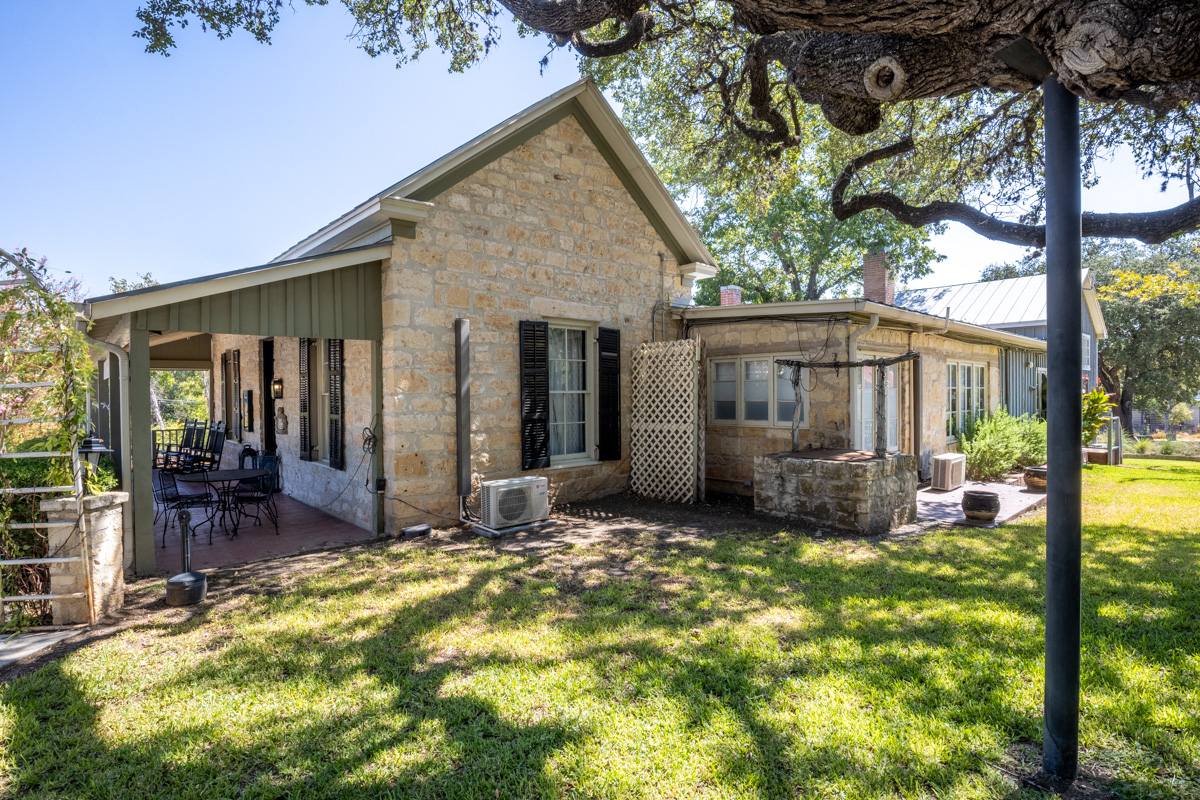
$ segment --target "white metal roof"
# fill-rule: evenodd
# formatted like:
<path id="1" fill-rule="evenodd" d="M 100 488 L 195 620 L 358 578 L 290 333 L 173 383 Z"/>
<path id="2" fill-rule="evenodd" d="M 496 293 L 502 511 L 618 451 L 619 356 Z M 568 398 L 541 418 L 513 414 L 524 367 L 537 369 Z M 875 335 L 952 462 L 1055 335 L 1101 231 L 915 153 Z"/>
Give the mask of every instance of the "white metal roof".
<path id="1" fill-rule="evenodd" d="M 999 328 L 1044 325 L 1047 319 L 1046 275 L 1022 277 L 938 287 L 931 287 L 907 290 L 897 293 L 895 304 L 904 308 L 935 315 L 944 315 L 948 307 L 950 318 L 980 326 Z M 1084 302 L 1098 336 L 1106 339 L 1106 328 L 1096 299 L 1089 270 L 1083 269 L 1081 275 Z"/>

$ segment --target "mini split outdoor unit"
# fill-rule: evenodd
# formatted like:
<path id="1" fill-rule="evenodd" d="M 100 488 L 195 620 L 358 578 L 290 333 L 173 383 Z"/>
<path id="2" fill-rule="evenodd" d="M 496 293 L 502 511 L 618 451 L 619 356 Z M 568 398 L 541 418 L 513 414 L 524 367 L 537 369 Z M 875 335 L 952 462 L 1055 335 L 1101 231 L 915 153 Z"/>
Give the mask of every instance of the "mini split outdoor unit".
<path id="1" fill-rule="evenodd" d="M 544 521 L 548 518 L 548 478 L 528 475 L 524 477 L 482 482 L 481 516 L 483 525 L 494 530 Z"/>
<path id="2" fill-rule="evenodd" d="M 933 466 L 931 489 L 949 491 L 957 488 L 963 485 L 965 478 L 965 455 L 959 454 L 942 454 L 932 458 Z"/>

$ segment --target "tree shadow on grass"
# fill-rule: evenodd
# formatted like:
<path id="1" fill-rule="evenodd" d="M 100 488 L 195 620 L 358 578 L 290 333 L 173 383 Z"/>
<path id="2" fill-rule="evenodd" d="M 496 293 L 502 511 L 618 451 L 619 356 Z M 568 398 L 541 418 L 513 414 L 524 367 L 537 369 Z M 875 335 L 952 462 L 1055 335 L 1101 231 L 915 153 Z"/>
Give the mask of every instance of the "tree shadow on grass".
<path id="1" fill-rule="evenodd" d="M 136 692 L 102 685 L 140 662 L 109 643 L 110 668 L 54 665 L 7 687 L 0 699 L 8 717 L 8 790 L 21 797 L 102 796 L 542 797 L 580 792 L 604 796 L 729 793 L 751 796 L 952 794 L 964 785 L 995 780 L 987 765 L 1009 742 L 1039 738 L 1042 569 L 1039 528 L 1032 528 L 947 535 L 914 545 L 862 544 L 827 549 L 790 537 L 730 534 L 714 542 L 641 537 L 615 548 L 574 553 L 558 562 L 493 555 L 481 546 L 454 557 L 401 549 L 373 552 L 276 595 L 248 597 L 242 610 L 209 612 L 183 624 L 153 623 L 137 632 L 161 651 L 162 675 L 130 677 Z M 1188 751 L 1150 742 L 1156 756 L 1176 770 L 1187 764 Z M 1112 572 L 1130 569 L 1121 553 L 1090 554 Z M 1015 688 L 1014 669 L 1037 683 L 1036 704 Z M 1153 726 L 1153 708 L 1131 708 L 1128 727 Z M 1097 673 L 1093 679 L 1120 692 L 1125 675 Z M 1150 778 L 1128 783 L 1137 795 L 1157 788 Z M 1142 658 L 1167 667 L 1157 647 Z M 1135 601 L 1154 588 L 1128 588 Z"/>

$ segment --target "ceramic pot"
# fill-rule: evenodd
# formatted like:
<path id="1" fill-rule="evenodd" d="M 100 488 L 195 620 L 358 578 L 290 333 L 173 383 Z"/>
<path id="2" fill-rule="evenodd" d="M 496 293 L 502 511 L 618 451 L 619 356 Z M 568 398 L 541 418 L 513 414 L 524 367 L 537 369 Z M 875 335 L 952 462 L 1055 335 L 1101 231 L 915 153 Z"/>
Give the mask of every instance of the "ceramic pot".
<path id="1" fill-rule="evenodd" d="M 964 491 L 962 502 L 962 508 L 967 519 L 974 522 L 993 522 L 1000 509 L 999 495 L 994 492 L 975 490 Z"/>
<path id="2" fill-rule="evenodd" d="M 1047 466 L 1041 466 L 1039 467 L 1026 467 L 1024 471 L 1024 480 L 1026 488 L 1032 491 L 1044 493 L 1046 491 L 1047 479 Z"/>

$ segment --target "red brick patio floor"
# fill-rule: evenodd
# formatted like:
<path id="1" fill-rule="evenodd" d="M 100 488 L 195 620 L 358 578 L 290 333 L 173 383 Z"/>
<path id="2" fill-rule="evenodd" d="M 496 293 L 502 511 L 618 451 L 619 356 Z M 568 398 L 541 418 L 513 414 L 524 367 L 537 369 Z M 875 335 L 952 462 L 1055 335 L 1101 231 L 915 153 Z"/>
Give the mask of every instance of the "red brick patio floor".
<path id="1" fill-rule="evenodd" d="M 255 525 L 253 518 L 242 518 L 236 538 L 223 530 L 218 520 L 212 527 L 212 545 L 209 545 L 209 524 L 201 524 L 191 542 L 192 568 L 209 569 L 324 549 L 341 545 L 365 542 L 376 538 L 374 533 L 311 507 L 280 493 L 275 499 L 279 514 L 279 535 L 267 517 L 262 514 L 262 525 Z M 163 547 L 163 534 L 166 520 L 163 516 L 155 526 L 156 572 L 161 575 L 176 575 L 181 569 L 180 536 L 175 523 L 166 531 L 166 548 Z M 201 512 L 193 511 L 194 516 Z"/>

